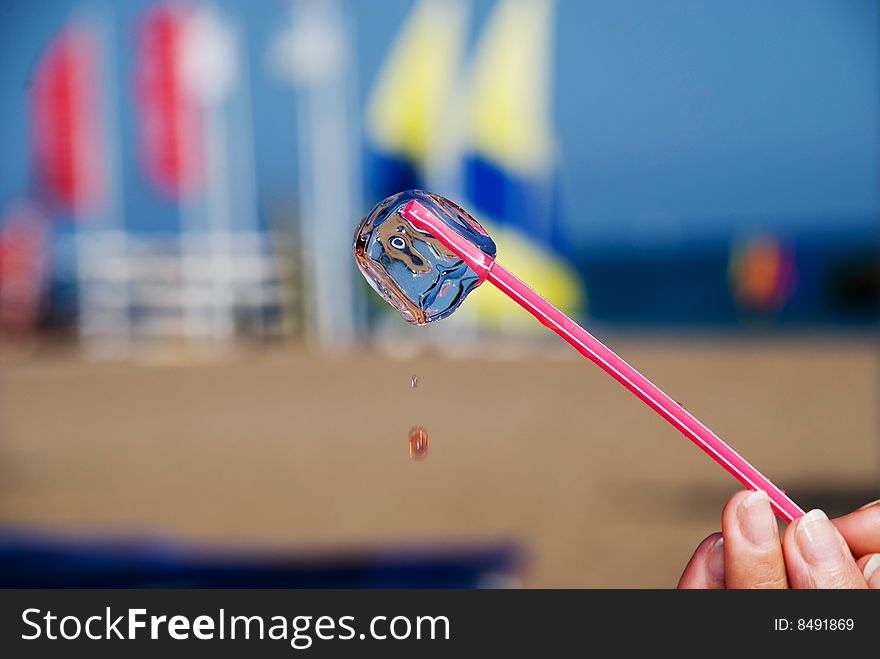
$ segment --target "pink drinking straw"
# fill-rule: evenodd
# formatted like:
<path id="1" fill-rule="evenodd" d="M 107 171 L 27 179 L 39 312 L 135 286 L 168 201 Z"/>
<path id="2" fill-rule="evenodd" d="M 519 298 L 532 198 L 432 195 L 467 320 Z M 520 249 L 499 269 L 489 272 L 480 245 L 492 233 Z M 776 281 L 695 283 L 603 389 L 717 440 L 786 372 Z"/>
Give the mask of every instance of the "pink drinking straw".
<path id="1" fill-rule="evenodd" d="M 611 350 L 497 262 L 435 216 L 416 200 L 410 200 L 398 212 L 416 227 L 432 235 L 461 258 L 483 280 L 489 281 L 538 319 L 541 323 L 555 332 L 582 354 L 594 362 L 674 426 L 749 489 L 766 491 L 775 512 L 789 522 L 803 515 L 805 511 L 720 438 L 650 381 Z"/>

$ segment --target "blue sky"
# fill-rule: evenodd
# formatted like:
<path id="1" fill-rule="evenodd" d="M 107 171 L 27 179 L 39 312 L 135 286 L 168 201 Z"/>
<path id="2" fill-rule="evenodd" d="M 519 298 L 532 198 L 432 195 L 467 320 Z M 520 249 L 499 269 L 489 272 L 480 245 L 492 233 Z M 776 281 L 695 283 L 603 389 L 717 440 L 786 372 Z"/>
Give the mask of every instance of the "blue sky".
<path id="1" fill-rule="evenodd" d="M 842 231 L 868 228 L 880 214 L 880 129 L 880 4 L 869 0 L 795 0 L 719 2 L 630 0 L 626 2 L 562 0 L 558 1 L 554 105 L 566 198 L 568 232 L 576 243 L 688 240 L 771 227 L 787 231 Z M 0 4 L 0 208 L 28 192 L 25 90 L 34 62 L 52 34 L 80 2 L 4 0 Z M 279 0 L 259 0 L 248 3 L 218 2 L 246 25 L 252 83 L 258 184 L 261 205 L 296 204 L 295 102 L 293 92 L 265 73 L 266 45 L 277 31 L 284 4 Z M 170 228 L 174 221 L 174 209 L 155 194 L 140 176 L 133 140 L 134 116 L 129 78 L 135 18 L 149 2 L 87 3 L 108 9 L 116 25 L 126 213 L 134 225 Z M 363 100 L 386 51 L 411 3 L 405 0 L 347 1 L 355 29 L 358 79 L 357 97 Z M 473 9 L 475 37 L 492 6 L 491 0 L 478 0 Z"/>

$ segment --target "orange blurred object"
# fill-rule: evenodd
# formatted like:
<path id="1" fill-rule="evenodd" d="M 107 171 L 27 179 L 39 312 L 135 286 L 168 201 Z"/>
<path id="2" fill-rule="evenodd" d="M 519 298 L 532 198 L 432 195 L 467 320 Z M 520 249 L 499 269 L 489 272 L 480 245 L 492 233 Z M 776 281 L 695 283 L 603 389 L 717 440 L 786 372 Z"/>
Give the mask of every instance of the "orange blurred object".
<path id="1" fill-rule="evenodd" d="M 796 277 L 793 257 L 790 250 L 778 240 L 769 236 L 758 236 L 735 249 L 731 261 L 731 281 L 736 298 L 743 306 L 762 311 L 769 311 L 781 308 L 793 290 Z"/>
<path id="2" fill-rule="evenodd" d="M 428 444 L 428 434 L 426 429 L 421 426 L 415 426 L 410 429 L 408 441 L 409 445 L 409 454 L 412 459 L 422 459 L 427 456 Z"/>

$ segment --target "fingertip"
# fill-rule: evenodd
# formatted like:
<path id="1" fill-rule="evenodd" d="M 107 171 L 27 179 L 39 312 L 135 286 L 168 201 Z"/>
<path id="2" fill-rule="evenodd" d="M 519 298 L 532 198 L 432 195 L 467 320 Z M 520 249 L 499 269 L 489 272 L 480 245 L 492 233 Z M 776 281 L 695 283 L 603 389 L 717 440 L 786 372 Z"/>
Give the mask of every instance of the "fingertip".
<path id="1" fill-rule="evenodd" d="M 713 533 L 700 542 L 684 570 L 678 584 L 678 589 L 724 589 L 724 563 L 723 538 L 721 533 Z"/>
<path id="2" fill-rule="evenodd" d="M 725 585 L 727 589 L 786 588 L 788 584 L 776 519 L 766 492 L 759 490 L 742 490 L 731 496 L 722 512 L 722 531 L 724 535 L 725 571 Z"/>
<path id="3" fill-rule="evenodd" d="M 863 506 L 857 510 L 832 520 L 833 523 L 847 543 L 854 555 L 859 556 L 876 552 L 880 545 L 880 506 L 875 502 Z"/>
<path id="4" fill-rule="evenodd" d="M 755 492 L 755 490 L 740 490 L 731 495 L 731 496 L 726 503 L 722 512 L 722 517 L 724 518 L 735 512 L 741 502 Z"/>
<path id="5" fill-rule="evenodd" d="M 865 588 L 865 580 L 842 537 L 823 511 L 816 509 L 793 521 L 786 530 L 783 540 L 783 547 L 789 579 L 792 586 L 796 588 Z"/>
<path id="6" fill-rule="evenodd" d="M 779 548 L 778 528 L 775 516 L 771 508 L 768 495 L 763 490 L 755 490 L 740 501 L 736 511 L 737 520 L 742 537 L 757 548 L 769 549 L 771 547 Z"/>
<path id="7" fill-rule="evenodd" d="M 876 553 L 871 555 L 863 557 L 859 562 L 859 566 L 870 589 L 880 589 L 880 553 Z"/>
<path id="8" fill-rule="evenodd" d="M 723 587 L 725 580 L 724 547 L 724 539 L 722 534 L 718 533 L 711 536 L 712 542 L 708 550 L 707 564 L 709 576 L 713 582 Z"/>
<path id="9" fill-rule="evenodd" d="M 788 544 L 792 543 L 794 539 L 797 527 L 800 522 L 801 517 L 798 517 L 789 522 L 786 527 L 782 535 L 782 539 L 783 549 Z"/>
<path id="10" fill-rule="evenodd" d="M 740 490 L 733 494 L 726 503 L 722 511 L 722 532 L 729 536 L 730 530 L 733 526 L 738 525 L 737 512 L 741 503 L 749 497 L 754 492 L 751 490 Z"/>

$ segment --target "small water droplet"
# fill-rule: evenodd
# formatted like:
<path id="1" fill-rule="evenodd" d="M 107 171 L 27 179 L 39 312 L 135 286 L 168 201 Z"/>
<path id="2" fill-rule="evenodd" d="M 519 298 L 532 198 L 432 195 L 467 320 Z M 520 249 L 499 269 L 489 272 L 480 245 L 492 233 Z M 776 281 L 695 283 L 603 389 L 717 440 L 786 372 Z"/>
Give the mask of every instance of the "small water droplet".
<path id="1" fill-rule="evenodd" d="M 455 253 L 448 248 L 436 237 L 420 229 L 404 216 L 404 209 L 414 203 L 423 212 L 438 222 L 447 226 L 465 240 L 488 257 L 495 258 L 496 246 L 479 224 L 461 208 L 448 200 L 433 194 L 412 190 L 394 195 L 381 202 L 362 218 L 354 237 L 353 253 L 359 268 L 374 289 L 402 315 L 407 322 L 421 325 L 444 318 L 455 311 L 468 293 L 485 281 Z"/>
<path id="2" fill-rule="evenodd" d="M 421 426 L 413 426 L 410 430 L 408 440 L 410 457 L 413 459 L 422 459 L 427 456 L 428 444 L 428 434 L 426 429 Z"/>
<path id="3" fill-rule="evenodd" d="M 418 385 L 418 376 L 414 373 L 411 377 L 411 388 L 415 389 Z"/>

